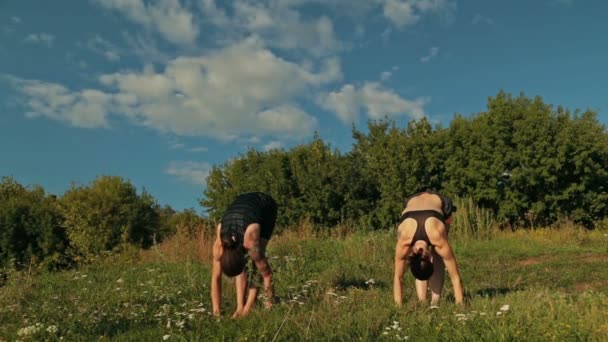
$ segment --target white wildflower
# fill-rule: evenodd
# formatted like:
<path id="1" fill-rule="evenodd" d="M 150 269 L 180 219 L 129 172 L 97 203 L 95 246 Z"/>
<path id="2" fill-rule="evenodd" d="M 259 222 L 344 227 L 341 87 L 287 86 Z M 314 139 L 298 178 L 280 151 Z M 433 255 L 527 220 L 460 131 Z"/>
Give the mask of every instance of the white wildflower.
<path id="1" fill-rule="evenodd" d="M 165 335 L 162 337 L 164 341 L 168 340 L 170 337 L 170 335 Z"/>
<path id="2" fill-rule="evenodd" d="M 375 284 L 375 280 L 374 279 L 370 279 L 366 281 L 365 284 L 369 285 L 373 285 Z"/>
<path id="3" fill-rule="evenodd" d="M 46 331 L 49 333 L 53 334 L 57 333 L 58 329 L 56 325 L 51 325 L 47 327 Z"/>
<path id="4" fill-rule="evenodd" d="M 505 312 L 509 310 L 510 308 L 510 306 L 508 305 L 504 305 L 499 309 L 504 312 Z"/>
<path id="5" fill-rule="evenodd" d="M 123 283 L 123 279 L 121 278 L 120 278 L 115 282 L 120 284 L 121 283 Z"/>

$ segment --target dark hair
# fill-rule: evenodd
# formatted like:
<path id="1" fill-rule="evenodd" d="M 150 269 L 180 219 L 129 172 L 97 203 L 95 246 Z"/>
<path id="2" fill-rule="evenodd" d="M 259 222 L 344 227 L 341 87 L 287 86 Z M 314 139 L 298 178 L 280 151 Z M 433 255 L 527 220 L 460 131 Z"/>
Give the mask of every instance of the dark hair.
<path id="1" fill-rule="evenodd" d="M 429 279 L 432 275 L 434 270 L 432 262 L 431 263 L 430 258 L 426 257 L 419 253 L 415 253 L 407 258 L 409 259 L 410 269 L 412 273 L 416 279 L 424 281 Z"/>
<path id="2" fill-rule="evenodd" d="M 244 252 L 242 248 L 237 247 L 235 248 L 224 248 L 220 260 L 222 272 L 229 277 L 233 277 L 238 275 L 243 272 L 245 268 L 247 260 Z"/>

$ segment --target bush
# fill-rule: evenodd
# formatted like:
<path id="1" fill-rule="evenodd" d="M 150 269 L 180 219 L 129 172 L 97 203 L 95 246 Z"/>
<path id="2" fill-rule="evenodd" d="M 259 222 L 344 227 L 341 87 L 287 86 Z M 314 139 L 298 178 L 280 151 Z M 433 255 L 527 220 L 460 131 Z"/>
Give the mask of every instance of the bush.
<path id="1" fill-rule="evenodd" d="M 118 177 L 102 176 L 94 180 L 90 186 L 73 187 L 65 193 L 60 202 L 62 211 L 65 219 L 64 224 L 75 254 L 87 257 L 101 254 L 102 252 L 115 250 L 126 244 L 146 248 L 152 245 L 155 233 L 159 230 L 160 224 L 159 207 L 153 197 L 144 191 L 141 195 L 137 194 L 136 190 L 131 183 Z"/>
<path id="2" fill-rule="evenodd" d="M 22 268 L 26 265 L 39 265 L 49 268 L 64 267 L 69 261 L 64 255 L 68 242 L 65 232 L 61 225 L 62 219 L 55 197 L 51 195 L 46 195 L 43 189 L 37 186 L 30 189 L 25 188 L 11 178 L 3 177 L 0 183 L 0 267 Z"/>

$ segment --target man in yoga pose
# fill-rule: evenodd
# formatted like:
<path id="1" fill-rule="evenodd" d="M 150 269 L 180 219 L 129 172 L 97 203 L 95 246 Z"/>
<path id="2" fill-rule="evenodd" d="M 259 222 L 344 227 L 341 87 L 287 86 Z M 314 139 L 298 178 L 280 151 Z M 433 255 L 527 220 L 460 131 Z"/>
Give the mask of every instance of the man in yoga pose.
<path id="1" fill-rule="evenodd" d="M 405 270 L 409 266 L 415 278 L 416 290 L 419 301 L 427 301 L 427 287 L 429 283 L 432 292 L 431 305 L 436 306 L 440 300 L 445 274 L 444 269 L 447 268 L 453 285 L 456 304 L 463 304 L 464 298 L 460 275 L 454 254 L 448 240 L 448 232 L 452 219 L 452 214 L 456 209 L 448 198 L 438 193 L 429 191 L 414 194 L 405 200 L 405 207 L 397 228 L 398 234 L 395 256 L 394 285 L 394 300 L 399 307 L 402 303 L 402 281 Z"/>
<path id="2" fill-rule="evenodd" d="M 253 192 L 239 195 L 228 208 L 217 228 L 216 240 L 213 246 L 213 260 L 211 280 L 211 287 L 212 307 L 214 315 L 219 316 L 221 304 L 222 273 L 235 278 L 237 308 L 231 318 L 236 318 L 246 316 L 252 308 L 258 295 L 258 286 L 248 280 L 246 265 L 248 255 L 252 261 L 252 268 L 256 268 L 262 278 L 265 294 L 264 304 L 266 308 L 271 308 L 273 296 L 272 271 L 265 255 L 266 247 L 273 231 L 277 215 L 277 204 L 271 196 L 260 192 Z M 249 287 L 247 300 L 245 300 L 245 293 Z"/>

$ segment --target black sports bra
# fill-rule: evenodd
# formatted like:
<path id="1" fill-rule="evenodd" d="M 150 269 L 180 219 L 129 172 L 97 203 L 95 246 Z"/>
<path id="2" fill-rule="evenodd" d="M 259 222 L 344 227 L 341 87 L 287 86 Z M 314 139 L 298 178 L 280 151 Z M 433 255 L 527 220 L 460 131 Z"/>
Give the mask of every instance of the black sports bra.
<path id="1" fill-rule="evenodd" d="M 426 242 L 429 246 L 433 246 L 429 239 L 425 229 L 425 224 L 426 220 L 430 217 L 435 217 L 445 223 L 445 217 L 440 213 L 434 210 L 418 210 L 414 211 L 408 211 L 401 216 L 398 226 L 407 218 L 412 218 L 416 220 L 417 224 L 416 231 L 411 243 L 412 246 L 416 241 L 422 240 Z"/>

